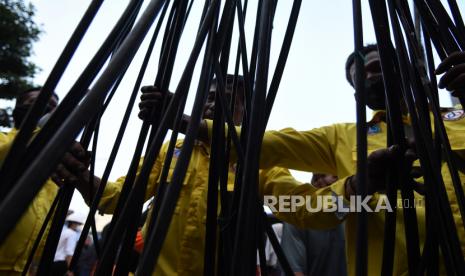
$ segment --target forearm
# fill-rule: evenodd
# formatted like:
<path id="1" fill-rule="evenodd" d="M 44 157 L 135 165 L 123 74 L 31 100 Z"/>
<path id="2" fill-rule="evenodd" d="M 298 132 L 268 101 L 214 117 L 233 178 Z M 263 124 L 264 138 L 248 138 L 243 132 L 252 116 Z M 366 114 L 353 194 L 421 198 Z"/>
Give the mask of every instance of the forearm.
<path id="1" fill-rule="evenodd" d="M 85 201 L 85 202 L 89 204 L 93 199 L 93 198 L 97 191 L 101 181 L 101 178 L 94 176 L 92 182 L 90 178 L 90 174 L 87 170 L 87 172 L 83 173 L 79 180 L 76 184 L 75 186 L 81 194 Z"/>
<path id="2" fill-rule="evenodd" d="M 65 259 L 66 262 L 69 269 L 72 259 L 73 256 L 66 256 Z"/>
<path id="3" fill-rule="evenodd" d="M 304 184 L 294 179 L 286 169 L 276 167 L 268 170 L 261 170 L 260 175 L 260 191 L 264 197 L 264 202 L 276 216 L 284 221 L 302 228 L 326 229 L 333 228 L 342 223 L 346 214 L 331 206 L 338 206 L 338 201 L 343 201 L 342 203 L 348 206 L 348 202 L 344 199 L 345 191 L 345 178 L 337 181 L 332 185 L 322 188 L 317 188 L 309 184 Z"/>

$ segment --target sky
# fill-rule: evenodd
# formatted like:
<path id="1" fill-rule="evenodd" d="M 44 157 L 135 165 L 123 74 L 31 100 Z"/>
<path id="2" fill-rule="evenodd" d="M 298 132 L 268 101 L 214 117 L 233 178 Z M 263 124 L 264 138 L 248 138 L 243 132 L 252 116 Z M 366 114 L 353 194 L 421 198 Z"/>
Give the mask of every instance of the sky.
<path id="1" fill-rule="evenodd" d="M 354 49 L 351 0 L 313 1 L 303 0 L 301 10 L 293 42 L 274 107 L 268 125 L 268 129 L 279 129 L 290 127 L 300 130 L 306 130 L 338 122 L 355 122 L 355 104 L 352 87 L 346 82 L 344 65 L 347 57 Z M 39 41 L 35 43 L 33 61 L 42 69 L 35 79 L 36 84 L 43 84 L 67 41 L 89 4 L 91 0 L 62 0 L 58 1 L 42 0 L 31 0 L 36 9 L 35 20 L 44 31 Z M 113 0 L 104 2 L 56 90 L 62 99 L 106 37 L 129 1 Z M 99 147 L 97 151 L 97 175 L 103 171 L 137 74 L 148 43 L 142 44 L 117 93 L 102 121 Z M 204 1 L 195 1 L 181 40 L 170 87 L 171 92 L 175 90 L 195 38 Z M 110 178 L 113 179 L 126 173 L 140 129 L 141 122 L 137 117 L 137 104 L 132 113 L 129 125 Z M 287 24 L 292 1 L 278 1 L 273 30 L 273 38 L 270 52 L 271 56 L 270 72 L 273 72 Z M 363 1 L 364 37 L 365 43 L 373 43 L 375 40 L 367 1 Z M 250 52 L 257 0 L 249 0 L 249 12 L 246 22 L 247 48 Z M 142 85 L 153 84 L 156 74 L 159 51 L 157 46 Z M 194 80 L 185 113 L 189 114 L 191 109 L 196 86 Z M 294 173 L 300 181 L 310 181 L 310 174 Z M 446 92 L 442 92 L 442 106 L 450 105 Z M 72 205 L 81 207 L 82 199 L 74 199 Z M 465 3 L 460 3 L 460 9 L 465 13 Z M 233 54 L 237 47 L 233 44 Z M 200 73 L 197 67 L 196 76 Z M 233 64 L 229 71 L 233 72 Z"/>

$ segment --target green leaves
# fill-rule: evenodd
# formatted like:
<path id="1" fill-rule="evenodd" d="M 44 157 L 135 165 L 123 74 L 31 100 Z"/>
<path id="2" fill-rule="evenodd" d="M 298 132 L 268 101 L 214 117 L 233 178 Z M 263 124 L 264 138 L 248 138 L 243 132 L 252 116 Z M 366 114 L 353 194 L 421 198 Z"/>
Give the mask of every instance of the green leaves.
<path id="1" fill-rule="evenodd" d="M 33 20 L 35 9 L 31 3 L 27 4 L 20 0 L 0 0 L 0 98 L 12 98 L 22 91 L 27 89 L 33 86 L 32 79 L 40 68 L 28 60 L 32 53 L 33 42 L 37 41 L 41 32 L 40 28 Z"/>

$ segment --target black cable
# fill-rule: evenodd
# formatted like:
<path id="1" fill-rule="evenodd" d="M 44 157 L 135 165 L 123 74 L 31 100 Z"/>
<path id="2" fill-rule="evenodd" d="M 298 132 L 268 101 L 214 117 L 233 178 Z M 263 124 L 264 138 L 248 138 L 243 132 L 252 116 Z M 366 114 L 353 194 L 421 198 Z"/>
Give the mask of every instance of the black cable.
<path id="1" fill-rule="evenodd" d="M 275 99 L 284 70 L 290 49 L 298 18 L 302 1 L 300 0 L 295 0 L 292 7 L 290 16 L 283 42 L 276 67 L 270 86 L 266 101 L 266 124 L 268 121 L 271 113 L 271 109 Z"/>
<path id="2" fill-rule="evenodd" d="M 55 216 L 52 223 L 46 243 L 46 249 L 42 257 L 41 263 L 44 262 L 45 264 L 42 269 L 42 273 L 48 273 L 49 269 L 48 265 L 50 257 L 53 260 L 61 232 L 62 226 L 65 220 L 66 214 L 69 207 L 74 189 L 68 188 L 62 193 L 62 198 L 56 212 L 61 215 Z M 99 120 L 100 115 L 95 115 L 95 119 L 91 121 L 86 128 L 84 134 L 81 138 L 81 144 L 86 148 L 90 141 L 93 131 L 93 144 L 94 150 L 92 151 L 91 166 L 91 171 L 90 176 L 92 180 L 90 183 L 93 183 L 93 174 L 98 132 Z M 99 249 L 96 230 L 93 230 L 93 236 L 97 243 L 96 244 L 97 253 L 99 253 Z M 122 30 L 127 29 L 132 25 L 135 15 L 133 15 L 131 23 L 131 19 Z M 75 257 L 74 263 L 77 263 L 80 251 Z M 82 235 L 81 239 L 87 239 L 87 232 L 86 235 Z M 137 13 L 139 9 L 136 9 L 133 13 Z M 92 219 L 93 224 L 95 229 L 95 224 Z M 74 269 L 70 266 L 70 270 Z M 121 40 L 124 37 L 120 37 Z"/>
<path id="3" fill-rule="evenodd" d="M 450 17 L 447 11 L 440 1 L 436 1 L 426 0 L 432 12 L 437 20 L 438 26 L 443 32 L 447 33 L 451 37 L 450 41 L 454 44 L 457 44 L 458 48 L 457 50 L 464 49 L 465 43 L 465 33 L 463 33 L 459 30 Z"/>
<path id="4" fill-rule="evenodd" d="M 216 275 L 215 270 L 216 265 L 215 265 L 217 253 L 217 226 L 218 198 L 218 190 L 220 178 L 220 169 L 222 157 L 224 157 L 224 152 L 222 152 L 224 141 L 224 122 L 222 119 L 222 105 L 215 105 L 212 140 L 210 147 L 210 152 L 209 173 L 207 191 L 206 226 L 205 237 L 204 264 L 203 275 Z"/>
<path id="5" fill-rule="evenodd" d="M 89 181 L 89 191 L 93 191 L 93 185 L 95 177 L 95 164 L 98 142 L 98 138 L 100 127 L 100 119 L 99 119 L 94 129 L 94 133 L 92 141 L 91 162 L 90 166 Z M 97 256 L 101 256 L 101 251 L 100 244 L 98 239 L 98 235 L 96 230 L 95 219 L 96 218 L 92 217 L 91 225 L 92 231 L 92 236 L 94 240 L 94 247 L 96 251 Z M 81 231 L 80 239 L 83 238 L 87 239 L 87 232 L 85 236 Z M 73 257 L 77 260 L 75 261 L 79 260 L 79 256 L 73 254 Z M 70 271 L 74 271 L 72 267 L 70 266 Z"/>
<path id="6" fill-rule="evenodd" d="M 260 29 L 259 30 L 260 24 L 260 20 L 262 17 L 261 13 L 262 11 L 263 0 L 259 0 L 258 2 L 258 6 L 256 16 L 256 21 L 255 25 L 254 36 L 250 61 L 250 71 L 251 83 L 254 84 L 256 80 L 256 69 L 258 46 L 259 41 L 258 40 Z M 240 5 L 239 1 L 238 1 L 237 5 Z"/>
<path id="7" fill-rule="evenodd" d="M 265 276 L 269 275 L 268 270 L 266 256 L 265 250 L 266 242 L 267 237 L 264 231 L 264 224 L 265 222 L 262 218 L 256 229 L 256 233 L 257 239 L 256 249 L 258 252 L 260 271 L 260 275 L 264 275 Z M 260 208 L 256 208 L 257 212 L 263 211 L 263 206 L 261 211 Z"/>
<path id="8" fill-rule="evenodd" d="M 428 275 L 439 275 L 439 255 L 438 232 L 434 216 L 434 207 L 430 202 L 429 197 L 433 197 L 434 194 L 429 184 L 426 190 L 425 207 L 425 217 L 427 225 L 424 250 L 428 254 L 423 258 L 428 260 L 427 264 L 425 265 Z M 433 95 L 436 101 L 437 105 L 439 105 L 439 97 L 437 89 L 437 81 L 435 73 L 435 66 L 430 37 L 425 28 L 422 28 L 423 32 L 424 43 L 428 70 L 430 79 L 431 87 L 433 90 Z M 436 152 L 439 157 L 441 154 L 441 148 L 438 128 L 435 124 L 435 132 Z M 424 271 L 419 270 L 420 274 Z M 449 267 L 451 266 L 447 265 L 445 266 Z"/>
<path id="9" fill-rule="evenodd" d="M 196 96 L 193 112 L 191 118 L 191 122 L 188 127 L 186 138 L 183 143 L 183 147 L 177 161 L 172 178 L 171 183 L 167 189 L 165 197 L 160 208 L 160 214 L 151 233 L 149 233 L 148 241 L 145 245 L 138 268 L 136 275 L 146 275 L 153 271 L 154 266 L 157 261 L 169 224 L 183 180 L 196 134 L 200 120 L 201 113 L 203 104 L 206 98 L 206 93 L 207 87 L 200 82 L 199 92 Z M 182 93 L 187 93 L 190 83 L 194 67 L 203 43 L 212 23 L 214 12 L 219 2 L 213 1 L 210 6 L 201 27 L 186 67 L 182 76 L 179 84 L 168 108 L 169 111 L 173 105 L 177 104 Z M 149 152 L 148 158 L 152 163 L 158 155 L 158 152 Z M 165 122 L 170 113 L 166 112 L 162 120 L 160 129 L 164 129 L 166 124 Z M 156 147 L 155 143 L 161 145 L 162 139 L 158 138 L 152 143 L 151 147 Z M 151 168 L 144 168 L 144 165 L 141 171 L 141 175 L 149 173 Z M 202 70 L 204 77 L 207 70 Z"/>
<path id="10" fill-rule="evenodd" d="M 217 246 L 217 220 L 218 204 L 219 170 L 221 163 L 222 144 L 224 143 L 224 122 L 222 119 L 222 114 L 223 106 L 215 104 L 212 140 L 210 144 L 210 156 L 208 180 L 207 186 L 206 219 L 204 250 L 204 256 L 203 275 L 207 276 L 212 275 L 216 275 L 215 270 L 216 266 Z M 218 5 L 210 28 L 210 32 L 207 41 L 208 49 L 205 53 L 205 61 L 209 61 L 208 55 L 212 55 L 211 52 L 214 51 L 214 43 L 217 35 L 216 32 L 219 14 L 219 5 Z M 218 90 L 224 89 L 224 87 L 219 87 L 219 78 L 221 78 L 223 72 L 216 72 L 217 77 L 216 82 L 217 84 L 215 98 L 215 103 L 217 103 L 218 95 Z M 228 32 L 226 44 L 230 43 L 230 37 L 233 29 L 229 28 Z M 205 86 L 209 89 L 212 83 L 207 82 Z M 230 22 L 230 26 L 233 27 L 233 22 Z M 218 64 L 216 59 L 214 64 Z M 208 98 L 209 90 L 207 94 Z"/>
<path id="11" fill-rule="evenodd" d="M 454 19 L 455 24 L 462 38 L 465 38 L 465 27 L 459 8 L 457 4 L 456 0 L 448 0 L 450 10 Z"/>
<path id="12" fill-rule="evenodd" d="M 457 197 L 457 201 L 464 226 L 465 224 L 465 196 L 457 170 L 454 165 L 451 157 L 452 153 L 451 146 L 449 142 L 440 111 L 436 80 L 433 85 L 425 86 L 421 87 L 424 89 L 426 97 L 422 97 L 417 92 L 416 99 L 429 99 L 431 107 L 431 113 L 434 115 L 436 132 L 435 132 L 443 145 L 444 149 L 444 158 L 448 164 L 455 193 Z M 412 57 L 415 64 L 415 66 L 410 68 L 418 72 L 416 74 L 423 74 L 417 82 L 418 83 L 425 82 L 422 80 L 427 80 L 426 72 L 420 60 L 420 54 L 415 50 L 419 48 L 418 45 L 415 45 L 416 40 L 411 37 L 408 40 Z M 424 101 L 423 105 L 426 110 L 424 113 L 424 118 L 426 119 L 425 126 L 429 127 L 431 123 L 429 119 L 429 112 L 428 103 Z M 408 33 L 413 29 L 411 21 L 410 26 L 403 24 Z M 404 5 L 407 10 L 401 18 L 409 17 L 405 15 L 409 13 L 408 6 Z M 436 90 L 434 93 L 430 90 L 432 86 Z M 415 89 L 419 91 L 419 88 Z M 440 151 L 438 155 L 440 156 Z"/>
<path id="13" fill-rule="evenodd" d="M 115 273 L 118 275 L 126 275 L 129 271 L 129 263 L 130 257 L 129 255 L 132 250 L 137 230 L 137 227 L 133 226 L 138 222 L 135 219 L 142 209 L 146 187 L 145 185 L 140 189 L 139 200 L 134 202 L 137 206 L 135 209 L 130 206 L 125 207 L 129 209 L 134 209 L 132 212 L 133 216 L 130 216 L 130 221 L 128 225 L 125 239 L 118 258 Z M 172 69 L 174 65 L 175 55 L 179 42 L 187 15 L 187 1 L 180 1 L 177 10 L 176 18 L 172 33 L 174 34 L 169 42 L 168 62 L 163 71 L 164 75 L 162 80 L 166 83 L 169 83 L 172 73 Z M 142 178 L 139 182 L 144 182 Z M 144 181 L 147 182 L 148 179 Z"/>
<path id="14" fill-rule="evenodd" d="M 22 177 L 16 182 L 13 190 L 5 199 L 0 206 L 0 217 L 10 224 L 0 229 L 0 241 L 4 239 L 23 212 L 29 203 L 41 187 L 42 184 L 51 173 L 59 161 L 61 156 L 67 149 L 84 124 L 91 118 L 97 107 L 102 104 L 106 94 L 120 74 L 121 71 L 130 63 L 152 23 L 154 19 L 161 7 L 162 1 L 153 0 L 147 8 L 146 11 L 122 45 L 96 83 L 81 102 L 67 118 L 66 121 L 53 136 L 42 150 L 23 173 Z"/>
<path id="15" fill-rule="evenodd" d="M 241 1 L 237 1 L 236 6 L 238 18 L 239 34 L 240 56 L 242 60 L 242 69 L 244 81 L 244 94 L 245 104 L 244 115 L 242 120 L 241 135 L 240 140 L 244 153 L 247 147 L 246 141 L 249 125 L 248 127 L 251 111 L 251 101 L 253 90 L 253 81 L 248 66 L 247 49 L 245 35 L 244 24 L 245 20 L 243 12 L 246 10 L 246 5 L 242 11 Z M 231 211 L 228 217 L 225 218 L 223 229 L 227 230 L 228 237 L 226 246 L 229 258 L 225 261 L 229 262 L 232 258 L 235 245 L 237 218 L 239 207 L 243 180 L 241 176 L 243 172 L 244 162 L 237 162 L 236 167 L 236 174 L 234 186 L 234 192 L 232 198 L 232 202 L 229 208 Z M 227 272 L 229 273 L 232 269 L 230 264 L 228 263 L 229 266 Z"/>
<path id="16" fill-rule="evenodd" d="M 126 128 L 132 108 L 133 108 L 139 89 L 149 61 L 159 32 L 162 21 L 169 6 L 166 4 L 163 10 L 158 23 L 148 47 L 135 84 L 121 125 L 111 153 L 104 173 L 101 180 L 100 185 L 92 204 L 90 213 L 95 213 L 98 207 L 98 203 L 103 193 L 104 187 L 108 180 L 109 175 L 114 162 Z M 85 226 L 83 230 L 84 233 Z"/>
<path id="17" fill-rule="evenodd" d="M 45 246 L 44 252 L 42 256 L 40 265 L 40 269 L 43 273 L 47 273 L 50 271 L 51 263 L 55 254 L 56 247 L 61 233 L 62 226 L 66 217 L 67 212 L 74 190 L 75 189 L 70 186 L 64 189 L 60 196 L 61 198 L 59 199 L 60 203 L 58 206 L 49 231 Z M 129 7 L 126 11 L 130 11 Z M 33 193 L 37 192 L 34 189 Z M 120 21 L 121 23 L 124 21 Z M 117 34 L 116 32 L 113 33 Z M 121 25 L 124 26 L 124 24 Z"/>
<path id="18" fill-rule="evenodd" d="M 112 269 L 113 263 L 116 256 L 116 252 L 122 233 L 126 233 L 125 246 L 125 250 L 122 250 L 118 261 L 122 266 L 118 268 L 118 273 L 124 273 L 128 268 L 128 264 L 126 261 L 125 254 L 130 252 L 131 243 L 135 240 L 130 236 L 135 236 L 137 228 L 135 228 L 136 220 L 141 211 L 146 183 L 137 185 L 133 185 L 136 175 L 137 169 L 145 140 L 147 136 L 150 124 L 145 121 L 142 126 L 136 148 L 130 168 L 126 177 L 114 215 L 110 226 L 108 242 L 98 269 L 99 273 L 109 273 Z M 164 71 L 160 71 L 158 75 L 162 75 Z M 128 223 L 129 219 L 134 223 Z M 126 232 L 127 228 L 131 232 Z M 158 30 L 160 25 L 156 26 Z M 167 67 L 162 70 L 166 70 Z"/>
<path id="19" fill-rule="evenodd" d="M 41 242 L 50 220 L 55 212 L 56 206 L 57 206 L 62 193 L 63 189 L 60 188 L 54 200 L 51 205 L 46 217 L 45 218 L 40 230 L 35 240 L 32 248 L 25 265 L 23 269 L 22 274 L 24 276 L 29 272 L 29 268 L 34 259 L 35 254 Z"/>
<path id="20" fill-rule="evenodd" d="M 245 106 L 244 117 L 247 118 L 251 107 L 251 99 L 253 88 L 253 77 L 252 77 L 248 67 L 249 66 L 247 52 L 246 39 L 244 26 L 245 22 L 245 14 L 247 6 L 244 6 L 244 11 L 242 10 L 241 1 L 236 2 L 238 24 L 239 28 L 239 51 L 242 58 L 242 70 L 244 81 L 244 87 L 245 85 L 244 92 Z M 243 129 L 247 129 L 247 119 L 243 124 Z"/>
<path id="21" fill-rule="evenodd" d="M 67 215 L 68 207 L 74 193 L 74 188 L 70 185 L 65 185 L 63 188 L 63 193 L 60 199 L 55 212 L 47 238 L 42 255 L 40 259 L 39 266 L 37 271 L 37 275 L 50 275 L 53 263 L 56 250 L 63 227 Z"/>
<path id="22" fill-rule="evenodd" d="M 425 176 L 425 185 L 434 185 L 434 189 L 436 189 L 435 196 L 430 197 L 431 203 L 438 208 L 438 217 L 442 220 L 438 225 L 442 232 L 440 236 L 442 250 L 446 260 L 453 257 L 455 264 L 454 269 L 458 271 L 463 269 L 461 253 L 460 245 L 456 235 L 456 231 L 449 204 L 440 172 L 440 159 L 436 158 L 432 150 L 434 148 L 431 136 L 431 131 L 426 129 L 431 127 L 422 122 L 429 121 L 422 118 L 418 118 L 418 116 L 426 117 L 430 114 L 417 114 L 417 110 L 427 110 L 427 107 L 420 107 L 424 104 L 420 101 L 414 102 L 412 95 L 405 93 L 404 96 L 407 100 L 407 104 L 411 117 L 418 152 Z M 418 60 L 418 56 L 413 50 L 410 54 Z M 412 75 L 411 70 L 401 75 Z M 411 39 L 411 43 L 416 43 L 415 39 Z M 439 203 L 434 201 L 439 199 Z M 420 97 L 416 94 L 415 98 Z"/>
<path id="23" fill-rule="evenodd" d="M 27 145 L 31 138 L 33 133 L 37 126 L 37 124 L 45 110 L 49 100 L 53 93 L 56 86 L 64 72 L 79 44 L 104 0 L 93 0 L 89 6 L 65 47 L 44 84 L 39 95 L 23 121 L 7 156 L 1 168 L 0 175 L 2 182 L 0 186 L 0 198 L 3 199 L 12 188 L 13 178 L 13 173 L 24 155 Z"/>
<path id="24" fill-rule="evenodd" d="M 92 59 L 81 74 L 66 96 L 54 112 L 42 129 L 30 144 L 25 160 L 33 160 L 38 153 L 46 144 L 49 140 L 49 137 L 55 133 L 67 118 L 72 111 L 78 104 L 86 94 L 89 86 L 98 74 L 110 55 L 114 50 L 120 38 L 124 32 L 124 28 L 127 28 L 132 14 L 137 13 L 142 3 L 141 0 L 132 0 L 128 5 L 122 14 L 110 33 L 105 40 Z"/>
<path id="25" fill-rule="evenodd" d="M 407 248 L 407 253 L 409 273 L 413 275 L 417 274 L 420 257 L 420 245 L 418 233 L 418 221 L 416 215 L 416 209 L 414 205 L 410 206 L 409 202 L 415 202 L 413 191 L 413 187 L 409 185 L 407 180 L 410 172 L 406 171 L 404 166 L 401 165 L 403 159 L 402 157 L 399 163 L 400 181 L 400 185 L 403 209 L 405 230 L 405 236 Z M 397 48 L 397 60 L 401 78 L 400 79 L 403 84 L 402 92 L 409 93 L 410 88 L 415 92 L 418 88 L 415 84 L 416 79 L 411 69 L 411 65 L 408 59 L 407 50 L 402 42 L 402 36 L 399 23 L 394 9 L 393 2 L 388 2 L 390 16 Z M 407 145 L 405 140 L 406 134 L 401 128 L 393 133 L 394 138 L 393 142 L 401 147 L 401 149 L 406 149 Z M 429 118 L 429 114 L 427 106 L 426 101 L 421 102 L 424 105 L 420 105 L 420 100 L 417 97 L 418 109 L 419 114 L 423 113 L 422 118 Z M 429 121 L 423 124 L 426 133 L 431 134 Z M 398 110 L 392 110 L 388 116 L 393 116 L 393 113 L 401 114 L 400 105 Z M 402 125 L 402 118 L 398 117 L 394 123 L 396 125 Z M 382 9 L 383 14 L 387 13 L 383 4 Z M 401 95 L 398 92 L 396 99 Z M 413 27 L 413 21 L 411 23 Z"/>
<path id="26" fill-rule="evenodd" d="M 52 272 L 52 266 L 61 235 L 64 223 L 68 214 L 69 207 L 74 193 L 75 188 L 71 185 L 66 183 L 62 193 L 60 196 L 59 203 L 55 211 L 55 215 L 52 220 L 51 226 L 45 244 L 44 250 L 39 264 L 38 273 L 41 275 L 46 275 Z M 96 150 L 98 139 L 98 133 L 99 119 L 93 125 L 88 127 L 95 130 L 93 137 L 93 147 L 90 167 L 89 182 L 93 183 L 95 163 Z M 90 138 L 82 136 L 80 142 L 84 148 L 87 148 L 90 141 Z M 79 256 L 74 257 L 79 259 Z"/>
<path id="27" fill-rule="evenodd" d="M 452 21 L 442 5 L 439 1 L 423 0 L 415 0 L 415 3 L 419 9 L 422 9 L 421 15 L 433 41 L 442 60 L 448 55 L 465 48 L 465 38 L 463 37 L 463 33 L 459 33 L 456 29 Z M 465 97 L 457 97 L 462 106 L 465 106 Z M 442 45 L 441 51 L 438 50 L 437 44 L 441 43 Z"/>
<path id="28" fill-rule="evenodd" d="M 259 22 L 260 20 L 257 42 L 257 57 L 256 64 L 252 64 L 251 73 L 254 67 L 256 67 L 256 82 L 251 104 L 252 109 L 250 114 L 249 123 L 250 128 L 247 134 L 247 148 L 245 149 L 244 170 L 242 176 L 243 182 L 248 184 L 241 187 L 240 201 L 236 227 L 235 240 L 231 269 L 231 275 L 248 275 L 255 271 L 256 262 L 257 220 L 258 176 L 259 153 L 261 148 L 261 142 L 264 132 L 263 126 L 264 120 L 264 110 L 266 97 L 269 61 L 269 43 L 271 35 L 270 21 L 274 7 L 273 3 L 264 0 L 261 7 Z"/>
<path id="29" fill-rule="evenodd" d="M 443 123 L 441 113 L 439 109 L 439 105 L 437 93 L 437 86 L 434 74 L 433 73 L 432 78 L 434 80 L 433 87 L 435 91 L 433 96 L 430 87 L 432 86 L 424 86 L 424 90 L 426 95 L 430 101 L 436 129 L 443 150 L 444 156 L 448 165 L 456 195 L 462 219 L 463 219 L 463 192 L 458 174 L 456 168 L 454 168 L 451 158 L 451 149 Z M 451 233 L 449 236 L 452 238 L 449 243 L 453 248 L 454 252 L 449 254 L 449 258 L 452 257 L 455 259 L 455 267 L 459 272 L 461 274 L 465 273 L 463 270 L 464 266 L 460 243 L 456 235 L 455 223 L 451 221 L 451 215 L 452 217 L 447 194 L 445 194 L 445 199 L 441 204 L 446 216 L 448 216 L 448 222 Z M 418 73 L 423 73 L 422 79 L 427 79 L 426 73 L 417 69 L 421 68 L 418 55 L 415 51 L 410 54 L 416 62 L 414 69 L 418 71 Z M 410 39 L 410 49 L 418 48 L 414 46 L 415 40 Z M 437 174 L 441 174 L 441 164 L 439 164 L 437 168 Z M 439 151 L 438 158 L 433 157 L 434 160 L 441 160 L 441 151 Z M 424 116 L 429 118 L 429 114 L 425 114 Z M 443 184 L 440 184 L 443 191 L 444 189 Z M 419 98 L 419 95 L 415 95 L 415 98 Z M 430 72 L 432 73 L 432 68 L 430 68 Z M 421 137 L 425 137 L 423 133 Z M 441 235 L 440 238 L 444 238 Z"/>
<path id="30" fill-rule="evenodd" d="M 367 136 L 366 111 L 365 107 L 366 99 L 364 89 L 364 82 L 365 78 L 364 67 L 364 62 L 361 54 L 361 50 L 363 46 L 363 40 L 362 17 L 360 0 L 353 0 L 354 36 L 355 68 L 355 80 L 356 100 L 357 106 L 356 110 L 357 132 L 357 177 L 356 190 L 363 199 L 367 194 L 366 189 L 367 185 L 366 181 L 367 177 Z M 357 235 L 356 239 L 357 243 L 356 250 L 356 275 L 361 276 L 367 275 L 367 258 L 368 254 L 367 239 L 367 218 L 366 211 L 362 210 L 357 215 Z"/>
<path id="31" fill-rule="evenodd" d="M 267 234 L 274 251 L 276 254 L 279 263 L 283 271 L 287 276 L 294 275 L 294 274 L 281 246 L 271 225 L 271 223 L 266 213 L 262 210 L 260 210 L 262 215 L 263 215 L 263 221 L 265 229 L 265 233 Z"/>

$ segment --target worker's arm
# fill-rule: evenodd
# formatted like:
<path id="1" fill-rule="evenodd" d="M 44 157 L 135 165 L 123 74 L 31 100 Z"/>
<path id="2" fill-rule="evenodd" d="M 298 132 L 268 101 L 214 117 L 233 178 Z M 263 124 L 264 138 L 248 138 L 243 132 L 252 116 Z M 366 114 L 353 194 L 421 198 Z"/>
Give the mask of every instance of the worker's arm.
<path id="1" fill-rule="evenodd" d="M 56 169 L 51 178 L 59 185 L 72 185 L 77 188 L 87 203 L 91 202 L 93 196 L 97 190 L 100 184 L 100 178 L 94 176 L 93 181 L 90 181 L 90 173 L 88 169 L 90 162 L 90 156 L 80 143 L 74 142 L 68 151 L 64 155 L 60 163 L 58 164 Z"/>
<path id="2" fill-rule="evenodd" d="M 89 155 L 85 149 L 78 143 L 74 143 L 63 158 L 57 169 L 52 177 L 54 181 L 60 185 L 67 184 L 74 185 L 79 191 L 89 205 L 99 186 L 102 180 L 98 177 L 94 176 L 92 181 L 90 181 L 90 173 L 87 168 L 89 165 Z M 116 207 L 126 176 L 118 178 L 117 182 L 112 182 L 108 181 L 100 201 L 99 210 L 105 213 L 112 213 Z M 143 120 L 150 120 L 149 116 L 152 109 L 157 106 L 161 105 L 162 95 L 154 86 L 142 87 L 141 101 L 139 105 L 139 117 Z M 161 171 L 163 156 L 158 156 L 152 169 L 148 181 L 145 198 L 146 200 L 155 194 L 156 186 Z M 144 160 L 141 158 L 137 171 L 136 178 L 138 177 Z M 164 145 L 160 151 L 162 153 L 166 152 L 167 145 Z M 188 120 L 187 117 L 182 127 L 186 128 Z"/>
<path id="3" fill-rule="evenodd" d="M 352 196 L 360 194 L 356 187 L 356 176 L 354 175 L 343 178 L 326 187 L 318 188 L 310 184 L 303 184 L 294 179 L 294 178 L 287 169 L 275 167 L 270 169 L 264 169 L 260 171 L 260 192 L 263 196 L 264 202 L 280 219 L 303 228 L 332 228 L 338 225 L 348 214 L 349 200 Z M 417 157 L 413 149 L 409 148 L 403 153 L 398 146 L 392 146 L 385 149 L 381 149 L 373 152 L 368 156 L 367 165 L 367 194 L 371 195 L 385 190 L 385 182 L 389 171 L 387 168 L 393 163 L 403 160 L 404 166 L 414 174 L 412 166 L 414 161 Z M 379 197 L 375 196 L 369 204 L 376 204 Z M 335 203 L 338 208 L 333 208 Z"/>
<path id="4" fill-rule="evenodd" d="M 139 105 L 140 110 L 138 115 L 140 119 L 151 121 L 150 115 L 153 113 L 153 109 L 161 109 L 163 102 L 163 93 L 155 86 L 145 86 L 140 89 L 142 93 L 140 97 L 141 101 Z M 199 130 L 198 134 L 197 139 L 206 143 L 209 143 L 208 128 L 205 120 L 202 120 L 200 124 Z M 183 114 L 180 127 L 180 132 L 185 134 L 187 131 L 187 127 L 191 120 L 190 116 Z M 174 95 L 170 92 L 166 92 L 169 101 Z M 174 122 L 170 122 L 169 124 L 172 129 Z"/>
<path id="5" fill-rule="evenodd" d="M 327 173 L 327 174 L 338 175 L 337 166 L 334 153 L 335 143 L 337 143 L 337 130 L 332 126 L 318 128 L 308 131 L 298 131 L 292 128 L 288 128 L 278 131 L 266 131 L 263 138 L 260 156 L 260 168 L 264 169 L 278 166 L 303 171 Z M 209 140 L 211 139 L 213 123 L 211 120 L 205 120 Z M 238 159 L 234 149 L 231 153 L 231 163 Z M 236 131 L 240 136 L 240 128 L 236 126 Z M 339 137 L 340 141 L 351 137 Z M 228 130 L 226 125 L 226 132 Z"/>
<path id="6" fill-rule="evenodd" d="M 323 188 L 317 188 L 310 184 L 304 184 L 296 180 L 287 169 L 275 167 L 273 168 L 260 171 L 260 193 L 263 197 L 264 204 L 268 206 L 275 215 L 282 220 L 302 228 L 328 229 L 333 228 L 342 222 L 347 214 L 336 211 L 338 210 L 327 211 L 333 209 L 330 202 L 340 200 L 344 205 L 348 206 L 348 202 L 345 196 L 345 186 L 346 178 L 337 181 L 331 185 Z"/>
<path id="7" fill-rule="evenodd" d="M 72 255 L 70 256 L 66 256 L 65 259 L 66 262 L 68 267 L 70 266 L 72 259 L 73 256 Z"/>
<path id="8" fill-rule="evenodd" d="M 126 176 L 122 176 L 114 182 L 108 182 L 106 186 L 99 205 L 99 210 L 104 213 L 112 213 L 116 207 L 123 185 L 126 179 Z M 145 201 L 151 197 L 155 195 L 157 187 L 163 164 L 164 155 L 157 158 L 151 170 L 147 184 L 145 196 Z M 144 159 L 141 157 L 137 171 L 136 180 L 139 175 Z M 163 152 L 167 145 L 165 144 L 162 148 L 160 152 Z"/>
<path id="9" fill-rule="evenodd" d="M 87 203 L 90 204 L 90 203 L 98 188 L 101 182 L 100 178 L 94 177 L 93 182 L 89 181 L 90 177 L 90 173 L 88 169 L 88 154 L 79 143 L 75 143 L 67 153 L 66 153 L 53 176 L 54 181 L 60 184 L 73 185 L 77 188 Z M 104 192 L 100 201 L 99 210 L 105 213 L 112 213 L 115 208 L 125 180 L 125 177 L 121 177 L 115 182 L 109 182 L 106 184 Z M 163 159 L 159 157 L 152 168 L 149 178 L 145 197 L 147 199 L 154 195 L 158 179 L 161 169 Z M 139 174 L 142 166 L 143 159 L 141 159 L 136 176 L 136 179 Z M 162 147 L 161 152 L 164 152 Z"/>

